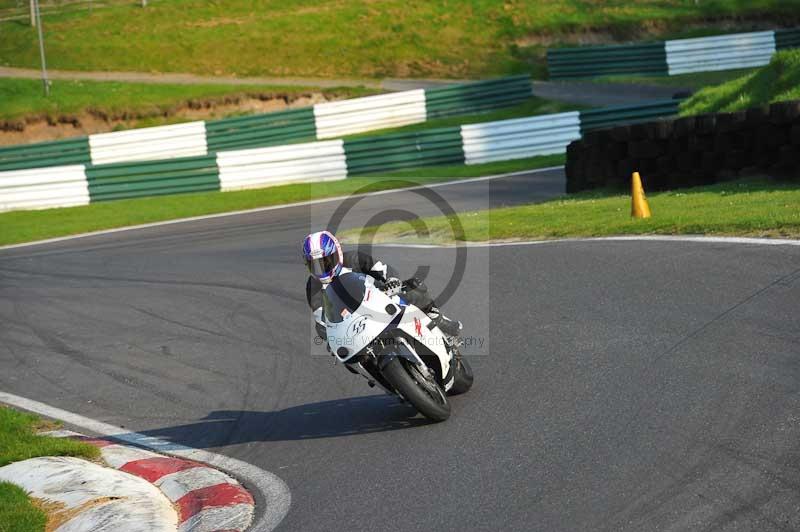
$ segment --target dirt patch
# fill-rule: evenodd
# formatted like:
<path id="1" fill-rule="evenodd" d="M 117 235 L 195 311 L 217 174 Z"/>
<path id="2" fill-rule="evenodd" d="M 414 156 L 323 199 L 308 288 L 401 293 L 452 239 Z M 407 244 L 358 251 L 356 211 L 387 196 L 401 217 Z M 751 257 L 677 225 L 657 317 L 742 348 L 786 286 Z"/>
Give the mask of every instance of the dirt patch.
<path id="1" fill-rule="evenodd" d="M 725 32 L 736 31 L 749 32 L 796 27 L 800 20 L 800 15 L 777 18 L 770 16 L 727 17 L 696 19 L 690 21 L 660 20 L 648 21 L 635 25 L 608 27 L 591 27 L 569 32 L 546 34 L 532 34 L 515 40 L 515 44 L 520 47 L 539 46 L 550 46 L 559 44 L 578 45 L 598 45 L 659 39 L 666 34 L 677 32 L 690 32 L 694 30 L 713 30 Z"/>
<path id="2" fill-rule="evenodd" d="M 41 419 L 32 426 L 33 431 L 38 433 L 40 432 L 53 431 L 61 428 L 62 424 L 59 422 L 47 419 Z"/>
<path id="3" fill-rule="evenodd" d="M 154 126 L 194 120 L 210 120 L 239 115 L 263 113 L 310 106 L 319 103 L 339 99 L 336 95 L 312 92 L 303 94 L 242 94 L 202 100 L 190 100 L 166 109 L 156 108 L 145 111 L 126 111 L 114 113 L 89 108 L 78 114 L 52 116 L 48 115 L 29 116 L 23 119 L 0 121 L 0 145 L 10 145 L 59 139 L 138 127 Z"/>
<path id="4" fill-rule="evenodd" d="M 194 28 L 200 27 L 205 28 L 209 28 L 227 25 L 242 25 L 249 20 L 245 18 L 228 18 L 222 17 L 204 21 L 190 22 L 185 24 L 187 27 Z"/>
<path id="5" fill-rule="evenodd" d="M 80 513 L 88 509 L 108 503 L 108 502 L 120 499 L 120 497 L 102 497 L 94 499 L 72 509 L 67 509 L 63 503 L 53 501 L 44 499 L 31 498 L 32 503 L 46 514 L 47 520 L 45 527 L 45 532 L 53 532 L 65 523 Z"/>

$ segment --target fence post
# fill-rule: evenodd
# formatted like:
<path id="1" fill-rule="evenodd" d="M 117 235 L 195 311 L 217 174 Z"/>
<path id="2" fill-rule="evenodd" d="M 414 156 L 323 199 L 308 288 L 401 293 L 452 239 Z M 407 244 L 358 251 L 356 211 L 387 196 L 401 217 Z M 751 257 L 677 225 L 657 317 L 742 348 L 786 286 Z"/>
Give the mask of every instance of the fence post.
<path id="1" fill-rule="evenodd" d="M 42 79 L 45 95 L 49 97 L 50 91 L 49 81 L 47 77 L 47 73 L 45 55 L 44 44 L 40 12 L 38 0 L 31 0 L 34 7 L 36 23 L 38 35 L 41 63 L 42 73 Z"/>

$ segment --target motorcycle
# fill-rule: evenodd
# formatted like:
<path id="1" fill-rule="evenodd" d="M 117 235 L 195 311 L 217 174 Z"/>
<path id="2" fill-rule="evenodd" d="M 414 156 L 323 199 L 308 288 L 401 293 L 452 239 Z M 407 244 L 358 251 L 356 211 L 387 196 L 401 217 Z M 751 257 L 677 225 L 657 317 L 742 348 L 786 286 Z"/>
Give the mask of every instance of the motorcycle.
<path id="1" fill-rule="evenodd" d="M 405 283 L 399 294 L 390 296 L 385 293 L 381 282 L 368 275 L 355 272 L 346 272 L 336 277 L 323 292 L 323 307 L 320 315 L 316 316 L 317 323 L 325 328 L 328 348 L 332 355 L 350 371 L 363 376 L 371 387 L 380 386 L 386 393 L 396 395 L 413 406 L 428 419 L 438 422 L 448 419 L 452 410 L 446 397 L 467 392 L 471 388 L 474 377 L 470 366 L 460 353 L 458 339 L 445 335 L 425 312 L 404 300 L 403 295 L 407 287 Z"/>

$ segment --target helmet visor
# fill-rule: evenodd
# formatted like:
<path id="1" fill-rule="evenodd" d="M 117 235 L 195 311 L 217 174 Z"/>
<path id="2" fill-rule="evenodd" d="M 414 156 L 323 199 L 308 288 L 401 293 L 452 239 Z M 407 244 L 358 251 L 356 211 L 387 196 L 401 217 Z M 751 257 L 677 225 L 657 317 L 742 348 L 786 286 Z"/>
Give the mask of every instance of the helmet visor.
<path id="1" fill-rule="evenodd" d="M 307 259 L 306 264 L 311 274 L 318 278 L 328 277 L 335 271 L 339 264 L 339 257 L 337 252 L 332 254 L 318 259 Z"/>

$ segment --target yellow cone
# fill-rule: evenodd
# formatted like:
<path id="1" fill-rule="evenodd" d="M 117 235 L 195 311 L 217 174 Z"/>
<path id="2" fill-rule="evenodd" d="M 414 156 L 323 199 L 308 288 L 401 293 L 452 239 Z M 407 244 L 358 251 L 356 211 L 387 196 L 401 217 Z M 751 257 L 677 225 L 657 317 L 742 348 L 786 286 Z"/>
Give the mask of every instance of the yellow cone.
<path id="1" fill-rule="evenodd" d="M 631 216 L 635 218 L 651 218 L 651 212 L 645 196 L 640 176 L 638 172 L 634 172 L 632 176 L 632 186 L 631 190 L 632 200 L 632 205 Z"/>

